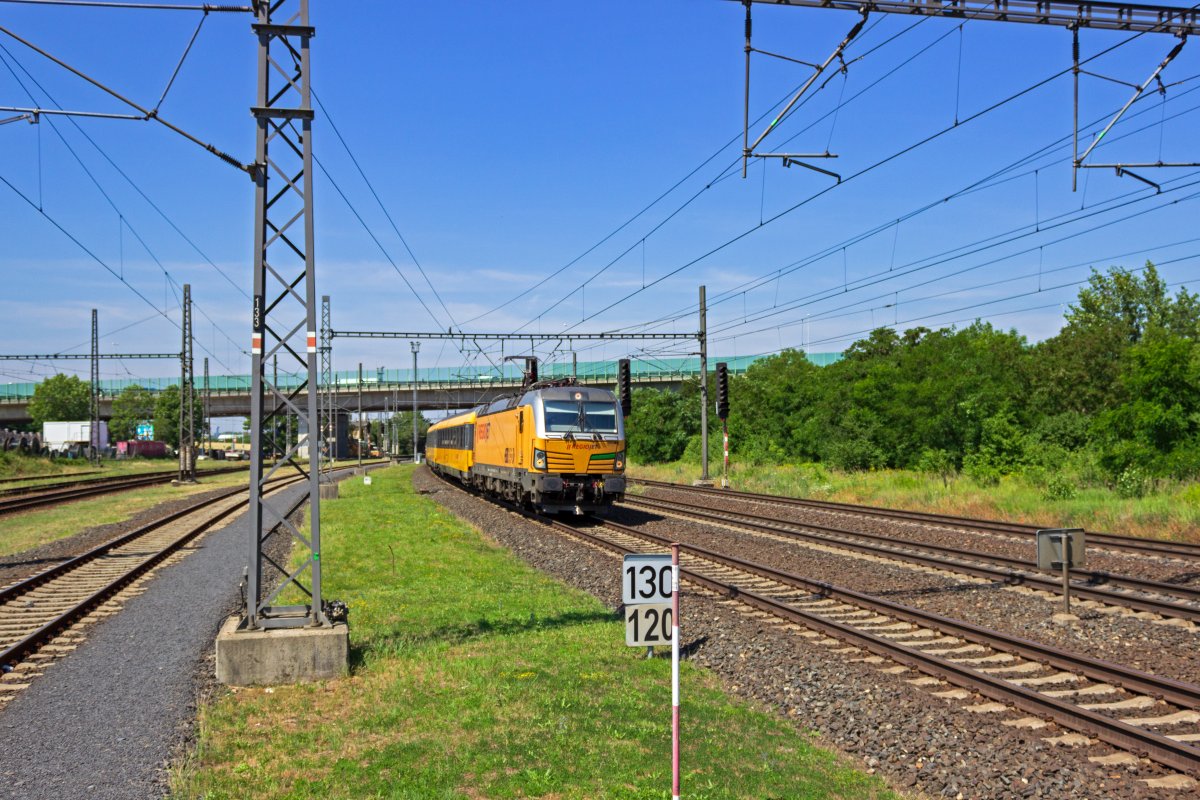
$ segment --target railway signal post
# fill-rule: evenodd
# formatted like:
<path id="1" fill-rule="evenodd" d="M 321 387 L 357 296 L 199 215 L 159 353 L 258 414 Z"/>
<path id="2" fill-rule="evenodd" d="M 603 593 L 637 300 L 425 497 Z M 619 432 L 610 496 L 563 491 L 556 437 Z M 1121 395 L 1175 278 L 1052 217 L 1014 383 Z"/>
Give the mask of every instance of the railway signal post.
<path id="1" fill-rule="evenodd" d="M 413 432 L 412 431 L 413 464 L 419 463 L 418 452 L 419 428 L 418 423 L 418 391 L 417 382 L 418 354 L 420 347 L 420 342 L 415 340 L 410 342 L 413 357 L 412 398 Z"/>
<path id="2" fill-rule="evenodd" d="M 702 285 L 699 288 L 699 330 L 698 334 L 700 367 L 701 419 L 701 475 L 699 480 L 693 483 L 697 486 L 712 486 L 709 473 L 708 388 L 707 355 L 706 298 L 706 286 Z"/>
<path id="3" fill-rule="evenodd" d="M 718 416 L 722 422 L 723 440 L 723 465 L 722 488 L 729 488 L 728 472 L 729 468 L 729 440 L 727 420 L 729 411 L 728 388 L 728 370 L 726 362 L 717 362 L 716 367 L 716 377 L 717 399 L 716 408 Z"/>

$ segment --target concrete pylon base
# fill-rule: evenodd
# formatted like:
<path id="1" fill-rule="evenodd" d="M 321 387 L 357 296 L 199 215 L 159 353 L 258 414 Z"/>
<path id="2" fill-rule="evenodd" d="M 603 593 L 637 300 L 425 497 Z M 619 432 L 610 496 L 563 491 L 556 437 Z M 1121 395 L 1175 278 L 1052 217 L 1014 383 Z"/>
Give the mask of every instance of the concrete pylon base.
<path id="1" fill-rule="evenodd" d="M 348 670 L 348 626 L 342 622 L 326 626 L 247 631 L 239 630 L 240 618 L 230 617 L 223 625 L 216 639 L 216 678 L 222 684 L 242 686 L 284 684 L 329 679 L 345 675 Z"/>
<path id="2" fill-rule="evenodd" d="M 715 484 L 713 480 L 709 479 L 697 479 L 692 482 L 693 487 L 709 488 L 713 488 Z"/>

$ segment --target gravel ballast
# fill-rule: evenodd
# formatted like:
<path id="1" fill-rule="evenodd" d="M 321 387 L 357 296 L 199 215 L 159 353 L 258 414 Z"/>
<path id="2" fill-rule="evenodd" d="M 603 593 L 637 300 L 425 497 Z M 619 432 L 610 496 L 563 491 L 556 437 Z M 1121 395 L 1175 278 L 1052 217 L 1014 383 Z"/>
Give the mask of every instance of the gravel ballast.
<path id="1" fill-rule="evenodd" d="M 767 617 L 749 614 L 736 603 L 684 585 L 682 616 L 684 642 L 693 663 L 714 670 L 731 692 L 764 705 L 797 722 L 797 736 L 813 730 L 820 741 L 858 759 L 863 769 L 885 776 L 895 787 L 918 796 L 960 798 L 1091 798 L 1098 800 L 1189 797 L 1194 790 L 1154 789 L 1142 781 L 1169 773 L 1145 760 L 1122 766 L 1093 763 L 1087 757 L 1114 753 L 1107 746 L 1073 747 L 1057 745 L 1047 740 L 1069 732 L 1052 725 L 1036 730 L 1002 724 L 1021 715 L 1010 713 L 978 713 L 966 709 L 982 704 L 981 698 L 947 699 L 933 694 L 953 688 L 946 685 L 919 687 L 909 682 L 922 677 L 914 671 L 895 671 L 893 662 L 867 663 L 863 652 L 846 653 L 844 644 L 807 636 Z M 415 486 L 533 566 L 595 596 L 614 610 L 620 603 L 619 562 L 616 558 L 458 489 L 421 469 L 414 477 Z"/>

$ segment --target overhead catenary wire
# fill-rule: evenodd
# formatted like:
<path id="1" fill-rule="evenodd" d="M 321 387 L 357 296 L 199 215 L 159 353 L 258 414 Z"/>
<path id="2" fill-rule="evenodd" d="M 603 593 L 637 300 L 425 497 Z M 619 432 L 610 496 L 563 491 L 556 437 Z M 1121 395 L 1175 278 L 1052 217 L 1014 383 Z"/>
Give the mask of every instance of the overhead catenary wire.
<path id="1" fill-rule="evenodd" d="M 801 319 L 790 320 L 759 330 L 743 331 L 723 336 L 719 335 L 712 337 L 710 341 L 725 341 L 770 330 L 779 330 L 801 324 L 855 316 L 873 310 L 880 311 L 895 307 L 899 301 L 870 307 L 856 307 L 894 294 L 890 291 L 881 296 L 813 313 Z M 1038 277 L 1039 273 L 1035 271 L 993 281 L 958 287 L 946 291 L 919 297 L 907 297 L 902 301 L 906 304 L 915 304 Z M 1040 274 L 1048 275 L 1086 267 L 1093 268 L 1097 262 L 1104 262 L 1116 258 L 1138 255 L 1200 241 L 1200 236 L 1166 245 L 1148 247 L 1112 256 L 1089 259 L 1045 270 Z M 982 302 L 979 307 L 1042 293 L 1048 293 L 1065 288 L 1076 287 L 1087 281 L 1087 277 L 1050 286 L 1039 285 L 1032 290 Z M 1167 266 L 1200 257 L 1200 253 L 1193 253 L 1188 255 L 1154 262 L 1155 266 Z M 1145 269 L 1145 265 L 1131 268 L 1126 271 L 1139 271 Z M 957 313 L 961 308 L 944 313 Z M 1013 254 L 1001 260 L 1017 257 Z"/>
<path id="2" fill-rule="evenodd" d="M 715 159 L 721 153 L 737 142 L 742 133 L 739 132 L 686 176 L 595 245 L 568 264 L 554 273 L 550 277 L 555 277 L 603 244 L 641 216 Z M 647 232 L 642 235 L 642 240 L 654 234 L 713 187 L 733 175 L 732 168 L 741 164 L 742 157 L 740 153 L 730 164 L 725 167 L 712 179 L 656 224 Z M 542 318 L 551 310 L 557 307 L 620 261 L 633 247 L 624 250 L 547 308 L 543 308 L 535 318 L 517 329 L 522 330 Z M 879 44 L 849 62 L 853 63 L 897 40 L 917 27 L 924 19 L 917 22 L 894 34 Z M 787 111 L 781 113 L 779 118 L 773 125 L 777 125 L 788 119 L 806 105 L 817 93 L 805 95 Z M 776 108 L 793 96 L 796 90 L 791 90 L 756 118 L 753 124 L 757 125 L 772 114 Z M 914 58 L 932 47 L 931 43 L 904 62 L 906 64 Z M 868 32 L 883 19 L 879 18 L 866 28 Z M 786 144 L 796 137 L 792 136 L 781 144 Z M 864 92 L 860 92 L 850 99 L 856 99 Z M 824 89 L 828 81 L 817 90 Z M 860 40 L 854 38 L 851 45 Z M 584 321 L 590 317 L 584 313 Z M 880 82 L 876 81 L 868 90 Z M 643 285 L 643 290 L 650 287 Z M 760 216 L 760 226 L 763 224 Z M 518 295 L 509 301 L 517 299 Z"/>
<path id="3" fill-rule="evenodd" d="M 945 316 L 1034 295 L 1040 292 L 1032 291 L 967 305 L 909 318 L 899 321 L 896 325 L 907 325 L 917 322 L 922 322 Z M 854 341 L 856 337 L 871 333 L 877 327 L 872 327 L 815 340 L 810 344 L 826 344 L 843 341 Z M 1058 307 L 1063 304 L 1059 301 L 1028 309 L 1021 309 L 998 312 L 991 316 L 997 317 L 1044 308 Z M 945 326 L 951 326 L 978 321 L 979 316 L 940 323 Z M 1074 281 L 1053 288 L 1071 288 L 1079 285 L 1086 281 Z M 1145 271 L 1146 265 L 1128 269 L 1129 274 Z M 1194 254 L 1178 259 L 1178 261 L 1200 258 L 1200 254 Z M 1180 281 L 1169 284 L 1173 286 L 1184 285 L 1187 281 Z"/>
<path id="4" fill-rule="evenodd" d="M 171 318 L 165 309 L 160 308 L 140 290 L 129 282 L 46 211 L 38 208 L 35 202 L 1 174 L 0 180 L 22 200 L 77 246 L 94 261 L 112 275 L 163 318 L 179 329 L 181 325 Z M 229 372 L 234 372 L 224 361 L 199 342 L 199 347 Z"/>
<path id="5" fill-rule="evenodd" d="M 991 248 L 1012 240 L 1011 238 L 1001 242 L 994 241 L 1012 234 L 1018 234 L 1025 228 L 1017 227 L 1007 232 L 988 236 L 972 244 L 962 245 L 948 250 L 938 255 L 921 258 L 902 266 L 901 270 L 914 266 L 916 268 L 905 271 L 894 272 L 894 265 L 889 266 L 888 271 L 881 271 L 871 276 L 860 278 L 856 285 L 849 288 L 852 292 L 870 285 L 874 285 L 915 272 L 936 264 L 927 263 L 924 267 L 920 266 L 923 262 L 928 262 L 936 258 L 942 258 L 936 263 L 942 263 Z M 784 313 L 828 299 L 843 296 L 844 292 L 839 286 L 792 301 L 780 308 L 778 300 L 766 309 L 757 310 L 751 315 L 744 315 L 740 320 L 736 319 L 724 324 L 710 325 L 710 333 L 717 333 L 730 330 L 738 330 L 736 334 L 723 338 L 727 339 L 774 330 L 777 326 L 750 331 L 740 330 L 747 324 L 762 320 L 767 317 Z M 1155 195 L 1146 193 L 1145 189 L 1136 189 L 1118 196 L 1094 203 L 1088 208 L 1105 207 L 1098 211 L 1069 220 L 1063 223 L 1041 228 L 1041 233 L 1071 222 L 1075 222 L 1090 216 L 1114 210 L 1119 207 L 1136 202 L 1140 202 L 1157 199 Z M 994 178 L 1015 166 L 1019 166 L 1023 163 L 1028 163 L 1031 159 L 1050 154 L 1054 148 L 1065 141 L 1069 143 L 1069 136 L 1063 138 L 1052 144 L 1034 151 L 1030 156 L 1026 156 L 980 181 L 973 182 L 966 191 L 975 191 L 980 184 Z M 1183 201 L 1192 199 L 1192 197 L 1187 197 L 1149 209 L 1133 213 L 1119 220 L 1109 222 L 1084 231 L 1068 235 L 1048 243 L 1042 243 L 1041 247 L 1063 241 L 1127 219 L 1131 219 Z M 1014 257 L 1019 253 L 1008 255 L 943 276 L 918 283 L 910 286 L 902 287 L 897 290 L 890 289 L 885 293 L 889 296 L 898 291 L 904 291 L 974 269 Z M 824 251 L 800 262 L 795 262 L 804 265 L 814 263 L 835 253 L 852 241 L 848 240 L 828 248 Z M 658 319 L 652 324 L 641 324 L 625 329 L 630 330 L 636 328 L 643 330 L 647 327 L 659 327 L 663 324 L 681 319 L 683 315 L 675 315 Z M 890 227 L 896 223 L 890 223 L 876 227 L 854 239 L 858 240 L 877 233 Z M 1078 212 L 1065 212 L 1048 219 L 1047 222 L 1060 220 Z M 724 296 L 723 302 L 737 296 L 733 290 L 728 290 Z M 1180 182 L 1196 173 L 1189 173 L 1188 175 L 1179 176 L 1171 182 Z M 777 270 L 769 275 L 777 279 L 783 270 Z M 922 208 L 928 208 L 940 204 L 941 200 Z M 857 305 L 867 301 L 852 301 L 849 305 Z M 1181 115 L 1196 110 L 1195 108 L 1180 112 Z M 1039 247 L 1035 246 L 1021 253 L 1031 252 Z M 1172 190 L 1173 191 L 1193 185 L 1190 183 Z M 1133 135 L 1139 131 L 1132 131 L 1121 136 Z M 878 278 L 868 282 L 866 278 Z M 989 242 L 994 242 L 989 246 L 983 246 Z M 710 310 L 715 303 L 709 303 Z M 1021 175 L 1031 174 L 1032 170 Z M 775 314 L 762 312 L 775 311 Z M 740 293 L 744 296 L 746 288 Z M 1119 205 L 1113 205 L 1122 200 Z M 1199 87 L 1188 92 L 1196 91 Z M 749 284 L 742 284 L 742 288 Z M 1140 198 L 1134 196 L 1141 194 Z"/>
<path id="6" fill-rule="evenodd" d="M 78 122 L 73 116 L 67 116 L 67 120 L 76 130 L 96 151 L 163 220 L 173 230 L 211 267 L 232 287 L 249 300 L 250 296 L 241 285 L 236 282 L 184 232 L 171 216 L 162 209 L 95 140 Z M 0 60 L 13 73 L 12 66 L 3 61 L 5 55 L 15 64 L 32 84 L 42 92 L 50 103 L 56 107 L 61 108 L 57 100 L 1 42 L 0 44 Z M 14 78 L 29 97 L 34 100 L 33 95 L 14 72 Z"/>
<path id="7" fill-rule="evenodd" d="M 576 324 L 580 324 L 603 313 L 633 297 L 643 292 L 664 280 L 694 265 L 745 237 L 749 235 L 759 228 L 761 228 L 794 211 L 809 201 L 813 200 L 827 192 L 834 187 L 827 187 L 826 189 L 777 215 L 764 221 L 760 220 L 759 225 L 744 232 L 739 236 L 708 252 L 696 259 L 671 272 L 632 292 L 591 315 L 586 315 Z M 882 76 L 854 95 L 845 103 L 848 104 L 856 100 L 888 78 L 894 75 L 902 68 L 925 53 L 930 51 L 934 46 L 952 33 L 951 29 L 919 49 L 902 62 L 899 66 L 890 70 Z M 692 197 L 676 211 L 672 212 L 671 217 L 673 217 L 679 213 L 689 205 L 701 194 L 712 186 L 725 178 L 729 177 L 728 173 L 723 171 L 722 175 L 717 179 L 710 182 L 703 190 Z M 784 147 L 798 136 L 827 117 L 833 112 L 831 111 L 820 117 L 809 126 L 780 143 L 779 147 Z M 780 122 L 781 123 L 800 110 L 810 99 L 817 95 L 808 95 L 795 105 L 787 115 L 781 117 Z M 907 150 L 894 154 L 883 162 L 879 162 L 851 176 L 853 178 L 858 177 L 892 159 L 907 152 Z M 623 257 L 624 253 L 608 263 L 596 273 L 589 277 L 585 282 L 589 282 L 602 273 Z M 893 41 L 908 32 L 915 28 L 920 21 L 918 21 L 901 32 L 890 37 L 888 42 Z M 981 116 L 995 108 L 989 108 L 972 117 Z M 654 227 L 655 231 L 661 228 L 669 219 Z M 579 290 L 578 287 L 565 296 L 564 300 Z M 740 154 L 733 162 L 735 164 L 740 164 L 741 160 Z M 947 132 L 958 126 L 951 126 L 951 128 L 938 133 L 938 135 Z M 914 149 L 926 142 L 920 142 L 908 149 Z M 769 111 L 765 114 L 759 117 L 760 120 L 771 112 Z M 544 315 L 547 312 L 543 311 L 539 317 Z M 997 107 L 1008 101 L 1002 101 Z M 879 48 L 873 48 L 870 53 Z M 1099 57 L 1099 55 L 1091 57 L 1094 58 Z M 928 140 L 936 138 L 936 135 Z M 841 185 L 841 181 L 836 185 Z"/>
<path id="8" fill-rule="evenodd" d="M 1100 201 L 1089 207 L 1089 213 L 1082 214 L 1078 211 L 1065 212 L 1073 216 L 1044 226 L 1037 230 L 1014 233 L 1001 241 L 978 245 L 952 255 L 939 255 L 913 262 L 896 270 L 883 270 L 858 279 L 850 292 L 907 276 L 920 271 L 978 253 L 1034 235 L 1053 230 L 1135 204 L 1154 200 L 1174 192 L 1200 185 L 1200 178 L 1172 188 L 1162 194 L 1145 194 L 1146 190 L 1137 190 L 1112 200 Z M 791 302 L 782 307 L 769 309 L 748 317 L 743 321 L 732 322 L 725 326 L 711 326 L 710 330 L 717 332 L 778 316 L 846 292 L 845 288 L 833 287 L 820 293 L 809 295 Z M 1200 192 L 1135 212 L 1115 220 L 1109 220 L 1087 229 L 1004 256 L 1002 260 L 1035 251 L 1040 247 L 1055 244 L 1169 207 L 1195 198 Z M 991 261 L 932 280 L 939 280 L 996 262 Z M 1176 178 L 1180 181 L 1190 177 L 1195 178 L 1200 172 L 1193 172 Z M 925 283 L 921 283 L 899 289 L 903 291 Z"/>
<path id="9" fill-rule="evenodd" d="M 695 258 L 651 281 L 646 288 L 650 288 L 714 255 L 750 235 L 761 228 L 783 218 L 834 189 L 875 170 L 898 158 L 919 148 L 962 126 L 978 119 L 1070 73 L 1072 68 L 1065 68 L 965 118 L 959 123 L 945 127 L 910 144 L 844 178 L 841 183 L 823 189 L 769 218 L 763 224 L 747 229 Z M 585 318 L 581 323 L 604 313 L 646 290 L 640 288 L 634 290 Z M 1086 60 L 1091 61 L 1144 35 L 1137 33 Z"/>
<path id="10" fill-rule="evenodd" d="M 343 136 L 332 116 L 322 102 L 315 89 L 312 94 L 325 119 L 349 158 L 398 238 L 429 288 L 454 326 L 458 326 L 457 322 L 410 246 L 406 238 L 399 229 L 393 216 L 384 204 L 377 191 Z"/>
<path id="11" fill-rule="evenodd" d="M 86 7 L 108 9 L 151 10 L 166 10 L 211 13 L 254 13 L 253 6 L 240 6 L 224 4 L 194 4 L 186 5 L 162 3 L 122 2 L 115 0 L 0 0 L 0 3 L 46 6 Z"/>
<path id="12" fill-rule="evenodd" d="M 242 163 L 232 156 L 220 150 L 210 143 L 205 142 L 176 125 L 164 119 L 155 112 L 145 108 L 139 104 L 41 48 L 0 24 L 0 32 L 17 41 L 63 68 L 69 71 L 123 103 L 137 110 L 144 115 L 144 120 L 157 122 L 201 147 L 226 163 L 252 175 L 256 168 L 252 165 Z"/>
<path id="13" fill-rule="evenodd" d="M 662 193 L 573 259 L 530 286 L 485 312 L 467 320 L 463 324 L 469 324 L 499 311 L 526 296 L 538 286 L 548 282 L 564 272 L 613 238 L 692 178 L 738 140 L 742 136 L 740 131 Z M 856 61 L 898 39 L 923 22 L 924 18 L 886 39 L 849 63 Z M 753 121 L 757 125 L 795 93 L 796 89 L 791 89 Z M 693 202 L 703 191 L 690 198 L 671 215 L 677 214 Z M 864 35 L 884 18 L 880 17 L 864 31 Z M 580 290 L 577 286 L 562 299 L 565 300 Z M 804 106 L 814 95 L 808 95 L 797 106 Z M 717 181 L 708 181 L 705 189 L 711 188 Z M 729 168 L 725 166 L 719 174 L 724 175 Z"/>
<path id="14" fill-rule="evenodd" d="M 710 309 L 734 298 L 743 293 L 770 283 L 777 283 L 781 277 L 815 263 L 842 249 L 858 243 L 889 229 L 898 237 L 898 225 L 939 207 L 952 200 L 1032 174 L 1033 168 L 998 180 L 1002 176 L 1026 164 L 1031 164 L 1037 159 L 1050 157 L 1055 149 L 1069 147 L 1071 138 L 1068 134 L 951 193 L 928 202 L 894 219 L 874 226 L 783 267 L 775 269 L 710 296 L 708 303 Z M 628 328 L 640 330 L 657 327 L 671 321 L 693 314 L 696 306 L 692 303 L 661 317 Z M 1151 124 L 1110 138 L 1114 142 L 1147 129 Z M 1172 119 L 1196 111 L 1196 106 L 1173 115 Z M 1186 78 L 1173 84 L 1177 85 L 1195 80 L 1199 75 Z M 1128 115 L 1130 119 L 1148 113 L 1147 109 Z M 1103 114 L 1090 124 L 1098 124 L 1108 117 Z M 1193 87 L 1178 97 L 1197 91 L 1200 87 Z M 1086 208 L 1086 197 L 1079 209 Z M 777 299 L 772 308 L 779 307 Z M 981 240 L 986 242 L 990 237 Z"/>
<path id="15" fill-rule="evenodd" d="M 52 130 L 119 218 L 124 228 L 129 230 L 167 279 L 168 285 L 174 293 L 177 305 L 181 302 L 178 291 L 181 285 L 171 274 L 130 221 L 82 158 L 58 128 L 51 118 L 46 118 Z M 52 103 L 57 104 L 54 100 L 23 66 L 4 46 L 0 43 L 0 60 L 32 102 L 36 102 L 36 98 L 8 62 L 10 58 Z M 199 303 L 193 302 L 193 306 L 209 321 L 218 332 L 233 344 L 240 347 L 239 343 L 211 318 Z M 107 158 L 103 150 L 89 137 L 84 134 L 93 147 Z M 124 281 L 123 266 L 118 277 Z M 126 180 L 137 189 L 131 180 L 125 175 Z M 39 202 L 39 211 L 43 210 Z"/>

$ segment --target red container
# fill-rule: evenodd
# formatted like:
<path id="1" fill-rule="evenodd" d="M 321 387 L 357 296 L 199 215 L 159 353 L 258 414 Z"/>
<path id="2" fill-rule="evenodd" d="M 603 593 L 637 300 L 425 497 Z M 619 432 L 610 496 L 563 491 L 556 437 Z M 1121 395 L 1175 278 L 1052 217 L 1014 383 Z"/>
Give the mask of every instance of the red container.
<path id="1" fill-rule="evenodd" d="M 122 441 L 117 443 L 117 450 L 118 456 L 127 457 L 162 458 L 168 455 L 166 443 L 159 441 L 133 441 Z"/>

